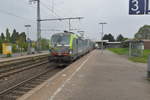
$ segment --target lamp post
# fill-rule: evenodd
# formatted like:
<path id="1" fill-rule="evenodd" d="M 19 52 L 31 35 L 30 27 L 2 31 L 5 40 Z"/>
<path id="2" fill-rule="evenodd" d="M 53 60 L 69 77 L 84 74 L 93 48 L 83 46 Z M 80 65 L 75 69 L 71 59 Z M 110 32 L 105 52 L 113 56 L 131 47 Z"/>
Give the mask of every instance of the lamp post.
<path id="1" fill-rule="evenodd" d="M 30 29 L 31 25 L 25 25 L 25 26 L 27 29 L 27 37 L 28 47 L 27 54 L 31 54 L 31 41 L 29 35 L 30 31 L 29 33 L 29 27 Z"/>
<path id="2" fill-rule="evenodd" d="M 102 25 L 102 30 L 101 37 L 101 41 L 102 43 L 101 44 L 101 49 L 103 54 L 103 39 L 104 29 L 103 29 L 105 24 L 108 24 L 106 22 L 102 22 L 98 24 Z"/>
<path id="3" fill-rule="evenodd" d="M 27 30 L 27 34 L 29 39 L 29 28 L 32 26 L 30 25 L 25 25 L 25 26 Z"/>

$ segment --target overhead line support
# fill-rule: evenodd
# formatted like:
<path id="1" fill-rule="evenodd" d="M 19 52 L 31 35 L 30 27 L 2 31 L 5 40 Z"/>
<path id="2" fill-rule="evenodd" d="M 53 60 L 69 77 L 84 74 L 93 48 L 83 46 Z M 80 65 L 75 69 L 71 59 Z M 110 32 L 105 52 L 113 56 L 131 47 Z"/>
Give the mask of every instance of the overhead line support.
<path id="1" fill-rule="evenodd" d="M 68 20 L 69 22 L 69 31 L 71 31 L 71 20 L 80 19 L 78 20 L 85 18 L 83 17 L 71 17 L 69 18 L 60 18 L 48 19 L 42 19 L 39 21 L 54 21 L 59 20 L 57 21 Z"/>

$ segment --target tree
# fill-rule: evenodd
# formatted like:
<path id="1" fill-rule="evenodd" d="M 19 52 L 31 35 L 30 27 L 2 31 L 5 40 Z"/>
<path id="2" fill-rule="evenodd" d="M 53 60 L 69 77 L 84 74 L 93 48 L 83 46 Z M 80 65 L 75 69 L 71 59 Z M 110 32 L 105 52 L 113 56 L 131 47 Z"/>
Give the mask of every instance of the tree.
<path id="1" fill-rule="evenodd" d="M 26 36 L 25 32 L 21 32 L 23 33 L 20 33 L 19 37 L 17 39 L 17 43 L 20 48 L 21 48 L 21 52 L 24 51 L 28 50 L 27 49 Z"/>
<path id="2" fill-rule="evenodd" d="M 109 39 L 107 34 L 106 34 L 103 36 L 103 40 L 109 40 Z"/>
<path id="3" fill-rule="evenodd" d="M 49 40 L 47 39 L 42 38 L 41 41 L 42 50 L 48 50 L 49 48 Z"/>
<path id="4" fill-rule="evenodd" d="M 116 41 L 124 41 L 124 37 L 120 34 L 119 36 L 118 34 Z"/>
<path id="5" fill-rule="evenodd" d="M 2 39 L 0 35 L 0 55 L 2 52 Z"/>
<path id="6" fill-rule="evenodd" d="M 26 36 L 25 32 L 21 32 L 23 33 L 20 33 L 19 38 L 21 38 L 23 42 L 26 42 Z"/>
<path id="7" fill-rule="evenodd" d="M 109 40 L 109 42 L 114 42 L 115 40 L 113 35 L 111 34 L 105 34 L 103 38 L 103 40 Z"/>
<path id="8" fill-rule="evenodd" d="M 1 33 L 1 39 L 3 43 L 5 40 L 5 38 L 4 33 Z"/>
<path id="9" fill-rule="evenodd" d="M 17 29 L 14 29 L 11 37 L 11 41 L 12 43 L 16 43 L 16 42 L 19 37 L 19 33 L 15 30 Z"/>
<path id="10" fill-rule="evenodd" d="M 112 34 L 108 34 L 109 42 L 114 42 L 115 40 L 113 35 Z"/>
<path id="11" fill-rule="evenodd" d="M 11 38 L 10 33 L 8 27 L 6 30 L 6 42 L 11 42 Z"/>
<path id="12" fill-rule="evenodd" d="M 144 25 L 144 26 L 139 29 L 139 30 L 135 35 L 135 39 L 150 39 L 150 25 Z"/>

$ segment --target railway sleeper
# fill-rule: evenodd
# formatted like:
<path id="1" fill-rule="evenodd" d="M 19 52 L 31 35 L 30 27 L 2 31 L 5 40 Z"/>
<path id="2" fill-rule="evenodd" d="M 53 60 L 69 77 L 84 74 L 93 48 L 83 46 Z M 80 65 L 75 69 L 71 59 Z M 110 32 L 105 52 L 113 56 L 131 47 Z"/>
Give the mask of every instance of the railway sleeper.
<path id="1" fill-rule="evenodd" d="M 48 76 L 39 76 L 41 77 L 37 79 L 44 80 L 47 78 L 48 78 Z"/>
<path id="2" fill-rule="evenodd" d="M 50 75 L 48 74 L 47 74 L 40 76 L 41 79 L 45 79 L 50 77 Z"/>
<path id="3" fill-rule="evenodd" d="M 18 89 L 11 92 L 13 94 L 16 94 L 19 95 L 17 94 L 21 95 L 26 93 L 26 91 L 20 90 Z"/>
<path id="4" fill-rule="evenodd" d="M 1 99 L 0 100 L 17 100 L 15 99 L 19 98 L 19 96 L 11 95 L 6 95 L 1 97 L 3 98 Z"/>
<path id="5" fill-rule="evenodd" d="M 34 80 L 36 81 L 43 82 L 46 81 L 40 78 L 38 79 Z"/>
<path id="6" fill-rule="evenodd" d="M 38 81 L 32 81 L 34 82 L 29 82 L 34 85 L 38 85 L 42 83 Z"/>
<path id="7" fill-rule="evenodd" d="M 31 90 L 31 88 L 23 87 L 21 87 L 17 90 L 19 91 L 23 91 L 27 92 Z"/>
<path id="8" fill-rule="evenodd" d="M 21 89 L 30 90 L 34 88 L 33 86 L 25 86 L 18 88 Z"/>
<path id="9" fill-rule="evenodd" d="M 35 85 L 31 84 L 27 84 L 22 87 L 32 88 L 31 89 L 35 87 Z"/>

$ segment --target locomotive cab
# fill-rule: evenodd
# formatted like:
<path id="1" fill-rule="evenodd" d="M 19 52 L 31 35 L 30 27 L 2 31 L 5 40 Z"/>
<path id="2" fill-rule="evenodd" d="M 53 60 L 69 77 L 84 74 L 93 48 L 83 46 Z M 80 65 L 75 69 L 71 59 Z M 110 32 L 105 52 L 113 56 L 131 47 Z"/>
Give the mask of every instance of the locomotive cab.
<path id="1" fill-rule="evenodd" d="M 72 52 L 72 50 L 70 48 L 70 41 L 71 37 L 70 39 L 71 35 L 68 33 L 58 33 L 60 34 L 56 34 L 51 37 L 51 41 L 50 52 L 49 60 L 56 62 L 70 62 L 72 59 L 71 60 L 72 56 L 71 58 Z"/>

